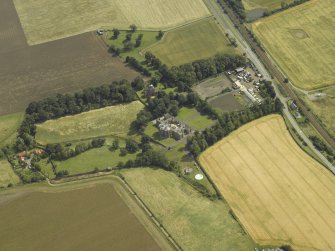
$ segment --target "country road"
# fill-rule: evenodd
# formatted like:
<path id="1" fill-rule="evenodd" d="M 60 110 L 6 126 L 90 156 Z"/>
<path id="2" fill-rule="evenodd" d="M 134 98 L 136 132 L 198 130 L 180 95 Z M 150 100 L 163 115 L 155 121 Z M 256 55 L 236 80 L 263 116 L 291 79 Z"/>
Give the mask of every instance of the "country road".
<path id="1" fill-rule="evenodd" d="M 271 77 L 269 73 L 266 69 L 263 64 L 251 48 L 239 31 L 235 27 L 235 26 L 228 16 L 223 11 L 220 5 L 214 0 L 206 0 L 207 6 L 214 16 L 219 24 L 223 26 L 224 29 L 230 36 L 235 38 L 237 42 L 239 47 L 245 52 L 247 56 L 253 63 L 264 77 L 264 78 L 271 81 Z M 278 89 L 278 87 L 273 83 L 275 90 L 278 97 L 284 105 L 283 114 L 291 124 L 300 136 L 317 156 L 318 156 L 326 167 L 335 175 L 335 168 L 327 159 L 324 155 L 315 148 L 313 144 L 300 128 L 296 121 L 289 111 L 287 104 L 288 98 L 284 97 Z M 335 145 L 331 144 L 333 147 Z"/>

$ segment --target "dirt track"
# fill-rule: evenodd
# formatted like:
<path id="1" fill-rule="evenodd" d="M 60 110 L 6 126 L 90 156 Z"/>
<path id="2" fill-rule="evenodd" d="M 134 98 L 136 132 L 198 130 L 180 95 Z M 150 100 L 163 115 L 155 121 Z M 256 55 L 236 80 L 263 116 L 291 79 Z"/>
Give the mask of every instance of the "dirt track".
<path id="1" fill-rule="evenodd" d="M 11 113 L 24 110 L 27 104 L 32 101 L 57 93 L 73 92 L 89 86 L 96 86 L 105 83 L 109 83 L 115 80 L 127 79 L 131 80 L 139 74 L 124 66 L 124 65 L 118 58 L 114 58 L 108 53 L 98 37 L 92 32 L 35 46 L 28 46 L 19 20 L 14 6 L 11 0 L 0 0 L 0 115 Z"/>

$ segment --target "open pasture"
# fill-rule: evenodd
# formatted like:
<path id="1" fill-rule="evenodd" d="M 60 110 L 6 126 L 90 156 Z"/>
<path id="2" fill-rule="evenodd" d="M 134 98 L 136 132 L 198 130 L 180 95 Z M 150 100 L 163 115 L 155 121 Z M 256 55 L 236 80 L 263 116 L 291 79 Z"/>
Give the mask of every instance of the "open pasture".
<path id="1" fill-rule="evenodd" d="M 222 94 L 209 100 L 209 102 L 213 107 L 225 112 L 227 112 L 239 110 L 243 108 L 242 106 L 235 97 L 234 94 L 230 93 L 226 93 L 228 94 Z"/>
<path id="2" fill-rule="evenodd" d="M 255 245 L 249 236 L 245 234 L 242 228 L 233 218 L 229 211 L 228 205 L 222 201 L 212 201 L 200 194 L 189 185 L 177 177 L 174 173 L 165 171 L 160 169 L 155 170 L 148 168 L 137 168 L 122 171 L 122 175 L 159 221 L 177 242 L 183 250 L 197 251 L 208 250 L 232 250 L 247 251 L 254 250 Z"/>
<path id="3" fill-rule="evenodd" d="M 295 0 L 242 0 L 243 5 L 245 9 L 247 12 L 259 8 L 265 9 L 269 11 L 275 10 L 281 8 L 282 3 L 288 4 L 293 2 Z"/>
<path id="4" fill-rule="evenodd" d="M 66 0 L 51 1 L 47 0 L 14 0 L 15 5 L 29 44 L 36 44 L 71 36 L 94 30 L 104 26 L 120 28 L 127 28 L 132 24 L 136 24 L 139 28 L 152 29 L 162 29 L 172 27 L 194 20 L 210 15 L 208 10 L 202 0 L 171 0 L 167 1 L 161 0 L 139 0 L 135 1 L 131 0 L 98 0 L 94 1 L 86 0 L 74 0 L 70 1 Z"/>
<path id="5" fill-rule="evenodd" d="M 72 183 L 58 188 L 37 187 L 23 188 L 6 193 L 0 193 L 0 214 L 1 218 L 0 239 L 0 250 L 6 250 L 24 251 L 37 250 L 110 250 L 162 250 L 151 235 L 151 231 L 156 231 L 140 209 L 125 192 L 123 187 L 115 181 L 114 183 L 94 184 L 78 185 L 72 187 Z M 142 225 L 144 220 L 149 227 Z"/>
<path id="6" fill-rule="evenodd" d="M 271 115 L 252 122 L 242 127 L 207 150 L 200 157 L 200 162 L 208 174 L 212 179 L 239 219 L 253 239 L 260 244 L 277 245 L 288 244 L 292 246 L 294 250 L 335 250 L 335 236 L 335 180 L 333 175 L 325 168 L 305 153 L 295 142 L 291 137 L 282 118 L 278 115 Z"/>
<path id="7" fill-rule="evenodd" d="M 17 131 L 20 125 L 23 118 L 23 114 L 21 113 L 17 113 L 13 114 L 0 116 L 0 147 L 2 147 L 8 144 L 14 143 L 16 139 Z"/>
<path id="8" fill-rule="evenodd" d="M 310 90 L 332 85 L 335 83 L 335 49 L 334 43 L 335 37 L 335 14 L 335 6 L 333 0 L 313 0 L 282 12 L 260 20 L 253 23 L 252 28 L 258 38 L 273 58 L 295 86 L 303 89 Z"/>
<path id="9" fill-rule="evenodd" d="M 164 63 L 170 66 L 180 65 L 185 63 L 189 63 L 196 60 L 208 58 L 220 53 L 234 54 L 238 53 L 238 50 L 231 46 L 229 41 L 226 36 L 224 31 L 218 26 L 213 18 L 209 18 L 167 32 L 161 41 L 144 50 L 150 51 Z"/>
<path id="10" fill-rule="evenodd" d="M 123 65 L 120 59 L 113 57 L 107 53 L 107 49 L 100 39 L 93 33 L 88 33 L 57 41 L 29 47 L 26 42 L 25 36 L 15 10 L 12 0 L 1 0 L 0 5 L 0 111 L 0 115 L 13 113 L 23 111 L 31 101 L 39 100 L 53 94 L 60 93 L 74 92 L 90 86 L 96 86 L 109 83 L 115 80 L 127 79 L 131 80 L 139 74 Z M 34 9 L 30 8 L 29 11 L 33 12 Z"/>
<path id="11" fill-rule="evenodd" d="M 143 104 L 137 100 L 128 104 L 122 104 L 89 111 L 76 115 L 63 117 L 55 120 L 50 120 L 37 125 L 37 133 L 36 138 L 38 142 L 43 144 L 52 143 L 56 143 L 77 140 L 85 139 L 102 136 L 109 136 L 126 137 L 129 131 L 131 124 L 136 118 L 138 112 L 143 109 Z"/>
<path id="12" fill-rule="evenodd" d="M 20 181 L 19 177 L 15 174 L 10 164 L 7 160 L 1 160 L 0 158 L 0 187 L 7 187 L 9 184 L 14 185 L 19 183 Z"/>

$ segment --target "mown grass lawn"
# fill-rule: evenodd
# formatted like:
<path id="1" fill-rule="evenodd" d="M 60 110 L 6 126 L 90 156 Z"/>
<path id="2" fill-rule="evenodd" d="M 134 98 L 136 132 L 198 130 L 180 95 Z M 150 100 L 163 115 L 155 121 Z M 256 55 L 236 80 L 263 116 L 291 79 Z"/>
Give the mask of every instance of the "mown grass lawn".
<path id="1" fill-rule="evenodd" d="M 202 115 L 194 108 L 182 107 L 179 112 L 176 118 L 183 122 L 192 127 L 193 129 L 198 130 L 202 130 L 214 124 L 214 121 L 210 119 L 206 116 Z"/>

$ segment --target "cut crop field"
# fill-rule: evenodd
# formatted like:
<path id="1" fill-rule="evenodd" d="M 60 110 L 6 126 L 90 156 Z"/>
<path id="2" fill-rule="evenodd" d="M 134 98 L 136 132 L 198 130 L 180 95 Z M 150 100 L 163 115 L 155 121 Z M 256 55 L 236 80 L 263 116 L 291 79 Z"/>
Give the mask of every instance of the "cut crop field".
<path id="1" fill-rule="evenodd" d="M 242 228 L 234 219 L 230 213 L 228 205 L 222 201 L 212 201 L 203 196 L 186 183 L 177 177 L 174 173 L 165 171 L 160 169 L 155 170 L 148 168 L 137 168 L 122 171 L 122 174 L 136 193 L 181 247 L 184 250 L 200 251 L 205 250 L 232 250 L 247 251 L 254 250 L 255 245 L 249 236 L 245 234 Z"/>
<path id="2" fill-rule="evenodd" d="M 90 138 L 102 136 L 107 136 L 111 135 L 121 137 L 126 137 L 129 131 L 131 123 L 135 120 L 138 112 L 143 109 L 143 104 L 137 100 L 128 104 L 122 104 L 89 111 L 76 115 L 68 116 L 54 120 L 50 120 L 38 125 L 37 126 L 37 133 L 36 138 L 38 142 L 43 144 L 63 142 Z"/>
<path id="3" fill-rule="evenodd" d="M 139 28 L 154 29 L 162 29 L 172 27 L 197 19 L 211 15 L 202 0 L 139 0 L 135 1 L 131 0 L 98 0 L 94 1 L 88 0 L 74 0 L 70 1 L 66 0 L 51 1 L 47 0 L 14 0 L 15 5 L 27 38 L 29 44 L 37 44 L 94 30 L 100 27 L 105 26 L 120 28 L 127 28 L 132 24 L 136 24 Z"/>
<path id="4" fill-rule="evenodd" d="M 137 218 L 139 208 L 134 202 L 128 203 L 131 198 L 125 199 L 124 191 L 121 192 L 121 184 L 88 184 L 88 187 L 78 186 L 72 188 L 70 184 L 61 188 L 43 188 L 42 192 L 40 188 L 33 187 L 22 189 L 15 193 L 0 193 L 0 215 L 1 219 L 0 238 L 0 250 L 6 250 L 24 251 L 37 250 L 118 250 L 162 250 L 149 233 L 153 227 L 149 228 L 141 224 L 144 218 Z M 152 224 L 150 221 L 145 224 Z"/>
<path id="5" fill-rule="evenodd" d="M 23 113 L 17 113 L 13 114 L 0 116 L 0 147 L 10 144 L 15 142 L 17 131 L 20 125 L 23 118 Z"/>
<path id="6" fill-rule="evenodd" d="M 19 183 L 20 181 L 19 177 L 15 174 L 10 164 L 7 160 L 1 160 L 0 158 L 0 188 L 2 187 L 6 187 L 10 184 L 15 185 Z M 1 247 L 1 243 L 0 245 Z"/>
<path id="7" fill-rule="evenodd" d="M 88 33 L 57 41 L 29 47 L 26 42 L 25 36 L 23 31 L 14 6 L 12 0 L 1 0 L 0 5 L 0 111 L 0 115 L 13 113 L 23 111 L 30 102 L 42 99 L 53 94 L 60 93 L 74 92 L 87 87 L 96 86 L 110 83 L 115 80 L 127 79 L 131 81 L 139 74 L 134 71 L 126 67 L 121 60 L 107 53 L 107 49 L 101 40 L 93 33 Z M 33 12 L 37 9 L 30 8 L 29 11 Z"/>
<path id="8" fill-rule="evenodd" d="M 197 60 L 211 57 L 218 53 L 237 54 L 238 50 L 231 46 L 223 30 L 217 25 L 215 19 L 210 18 L 173 30 L 167 32 L 161 41 L 150 47 L 144 50 L 150 51 L 161 60 L 161 61 L 169 66 L 179 65 Z"/>
<path id="9" fill-rule="evenodd" d="M 313 0 L 282 12 L 260 20 L 253 23 L 252 28 L 258 38 L 294 85 L 302 89 L 311 90 L 335 84 L 335 32 L 335 6 L 333 0 Z"/>
<path id="10" fill-rule="evenodd" d="M 200 157 L 200 161 L 203 167 L 216 185 L 233 210 L 239 220 L 254 240 L 260 244 L 275 245 L 289 244 L 296 250 L 335 250 L 335 180 L 333 175 L 324 167 L 305 153 L 295 142 L 290 135 L 281 116 L 277 115 L 271 115 L 252 122 L 242 127 L 207 150 Z"/>

